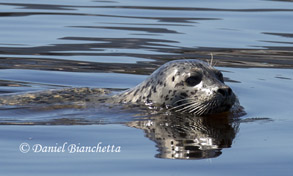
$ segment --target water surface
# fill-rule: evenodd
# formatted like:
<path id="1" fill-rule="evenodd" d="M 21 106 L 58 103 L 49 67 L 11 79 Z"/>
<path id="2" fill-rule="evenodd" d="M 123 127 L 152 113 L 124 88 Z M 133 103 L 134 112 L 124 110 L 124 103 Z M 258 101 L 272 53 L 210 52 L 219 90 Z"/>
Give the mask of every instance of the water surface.
<path id="1" fill-rule="evenodd" d="M 245 108 L 246 115 L 235 118 L 216 117 L 207 119 L 176 115 L 152 114 L 148 111 L 137 109 L 125 110 L 117 108 L 110 110 L 106 108 L 74 109 L 47 109 L 29 106 L 21 107 L 0 107 L 0 137 L 0 163 L 1 173 L 8 175 L 78 175 L 82 174 L 93 175 L 148 175 L 152 174 L 169 175 L 185 175 L 189 174 L 210 175 L 292 175 L 293 151 L 292 131 L 293 63 L 292 51 L 293 7 L 292 1 L 263 1 L 259 0 L 239 1 L 162 1 L 101 1 L 97 0 L 87 1 L 72 0 L 68 1 L 34 1 L 0 0 L 0 94 L 7 95 L 72 87 L 106 88 L 117 91 L 132 87 L 142 81 L 158 67 L 169 60 L 195 58 L 209 61 L 212 53 L 217 68 L 223 71 L 227 83 L 239 97 L 241 105 Z M 37 152 L 20 153 L 19 146 L 24 142 L 30 145 L 59 146 L 65 143 L 70 144 L 93 146 L 99 144 L 121 146 L 121 152 L 76 153 L 62 152 Z"/>

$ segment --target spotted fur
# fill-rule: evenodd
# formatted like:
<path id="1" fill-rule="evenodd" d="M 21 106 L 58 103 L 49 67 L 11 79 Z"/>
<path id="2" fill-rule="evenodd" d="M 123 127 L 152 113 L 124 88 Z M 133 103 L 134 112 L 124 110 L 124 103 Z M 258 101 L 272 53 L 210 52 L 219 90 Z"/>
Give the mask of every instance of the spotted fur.
<path id="1" fill-rule="evenodd" d="M 158 107 L 162 107 L 176 111 L 180 111 L 202 115 L 226 111 L 230 109 L 236 100 L 236 97 L 230 88 L 224 83 L 219 70 L 214 68 L 205 62 L 193 59 L 191 60 L 178 60 L 169 62 L 163 65 L 159 68 L 144 81 L 135 87 L 124 92 L 114 97 L 117 101 L 125 103 L 134 103 L 145 104 Z M 187 85 L 186 79 L 195 74 L 201 75 L 202 78 L 199 84 L 192 86 Z"/>

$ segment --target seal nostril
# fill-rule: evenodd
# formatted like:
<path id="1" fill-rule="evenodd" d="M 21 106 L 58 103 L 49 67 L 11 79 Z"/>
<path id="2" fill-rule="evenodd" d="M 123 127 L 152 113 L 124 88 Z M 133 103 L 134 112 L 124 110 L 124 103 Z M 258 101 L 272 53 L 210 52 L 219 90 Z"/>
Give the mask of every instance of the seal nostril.
<path id="1" fill-rule="evenodd" d="M 224 96 L 225 97 L 226 96 L 226 92 L 223 88 L 219 88 L 217 92 Z"/>
<path id="2" fill-rule="evenodd" d="M 232 92 L 232 89 L 228 87 L 224 87 L 226 88 L 219 88 L 217 91 L 218 93 L 225 97 L 227 96 L 231 96 Z"/>

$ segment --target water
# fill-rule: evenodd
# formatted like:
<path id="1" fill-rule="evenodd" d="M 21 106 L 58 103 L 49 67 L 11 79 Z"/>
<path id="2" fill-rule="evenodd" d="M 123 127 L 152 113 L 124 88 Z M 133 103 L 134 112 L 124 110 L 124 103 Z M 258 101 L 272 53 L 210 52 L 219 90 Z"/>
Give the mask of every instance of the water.
<path id="1" fill-rule="evenodd" d="M 35 107 L 11 108 L 1 107 L 0 114 L 1 133 L 0 144 L 0 172 L 4 175 L 79 175 L 83 174 L 92 175 L 148 175 L 152 174 L 169 175 L 185 175 L 189 174 L 210 175 L 292 175 L 293 151 L 292 131 L 293 63 L 292 51 L 293 7 L 292 1 L 262 1 L 258 0 L 240 1 L 156 1 L 80 1 L 76 0 L 64 1 L 11 1 L 0 0 L 0 92 L 4 95 L 70 87 L 85 87 L 123 90 L 134 86 L 143 80 L 159 66 L 169 60 L 195 58 L 206 60 L 210 59 L 212 53 L 218 69 L 222 70 L 227 83 L 239 97 L 241 104 L 245 109 L 246 115 L 235 119 L 219 118 L 204 119 L 176 116 L 167 117 L 162 114 L 149 114 L 138 109 L 129 110 L 100 108 L 92 109 L 40 109 Z M 120 146 L 121 152 L 71 153 L 67 150 L 63 152 L 33 152 L 32 147 L 37 144 L 44 146 L 68 146 L 72 144 L 79 146 L 95 146 L 99 144 L 103 146 L 111 145 Z M 21 153 L 19 147 L 24 142 L 29 144 L 31 150 L 27 153 Z M 171 140 L 179 147 L 188 147 L 180 152 L 172 153 Z M 199 148 L 190 148 L 190 140 L 197 139 Z M 206 130 L 195 129 L 194 125 Z"/>

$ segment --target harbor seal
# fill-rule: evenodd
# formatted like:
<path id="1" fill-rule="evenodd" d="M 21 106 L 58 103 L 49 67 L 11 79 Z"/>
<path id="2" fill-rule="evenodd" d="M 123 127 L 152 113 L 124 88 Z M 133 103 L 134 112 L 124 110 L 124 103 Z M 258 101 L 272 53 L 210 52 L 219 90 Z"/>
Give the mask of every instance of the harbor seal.
<path id="1" fill-rule="evenodd" d="M 191 59 L 189 60 L 177 60 L 171 61 L 161 66 L 144 81 L 140 84 L 133 88 L 114 96 L 114 101 L 122 103 L 132 103 L 145 104 L 154 107 L 161 107 L 176 111 L 192 113 L 198 116 L 218 113 L 228 111 L 234 104 L 236 100 L 236 97 L 231 88 L 225 84 L 222 73 L 207 63 L 196 59 Z"/>
<path id="2" fill-rule="evenodd" d="M 78 105 L 78 107 L 90 104 L 94 104 L 96 108 L 103 103 L 111 105 L 118 104 L 147 105 L 147 107 L 155 108 L 157 109 L 162 108 L 174 111 L 192 113 L 199 116 L 213 114 L 228 111 L 233 105 L 237 99 L 231 88 L 225 84 L 222 73 L 207 63 L 196 59 L 191 59 L 189 60 L 176 60 L 168 62 L 160 67 L 154 72 L 143 82 L 135 87 L 120 93 L 112 95 L 109 90 L 93 88 L 68 88 L 61 90 L 51 90 L 40 92 L 36 92 L 10 96 L 11 95 L 1 96 L 0 99 L 0 104 L 5 105 L 14 105 L 12 106 L 33 104 L 38 105 L 42 104 L 46 106 L 56 107 L 61 108 Z"/>

